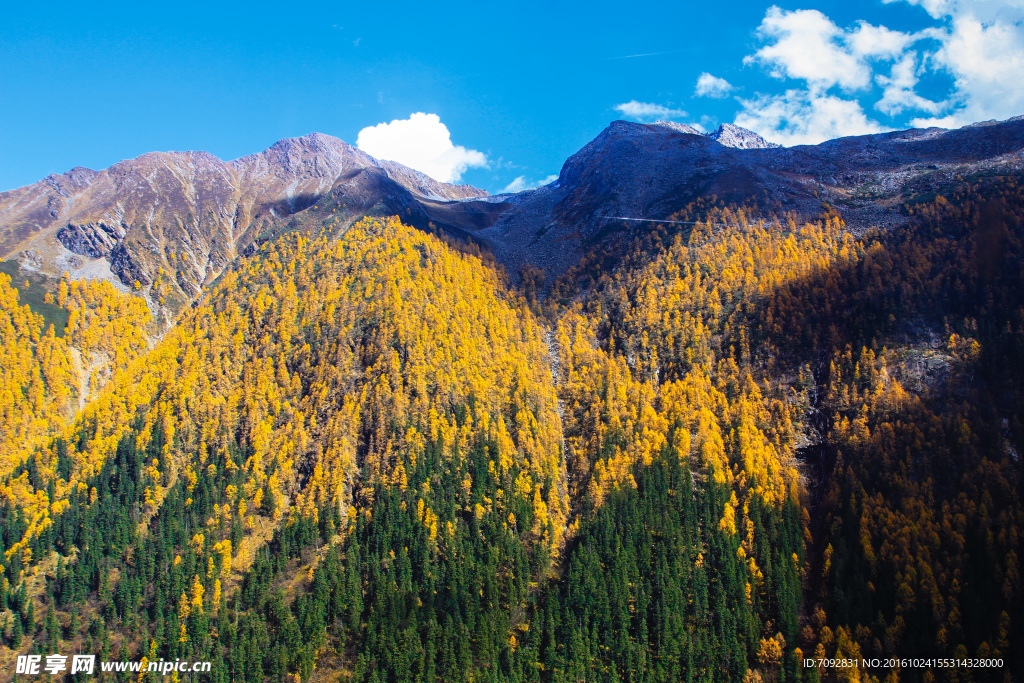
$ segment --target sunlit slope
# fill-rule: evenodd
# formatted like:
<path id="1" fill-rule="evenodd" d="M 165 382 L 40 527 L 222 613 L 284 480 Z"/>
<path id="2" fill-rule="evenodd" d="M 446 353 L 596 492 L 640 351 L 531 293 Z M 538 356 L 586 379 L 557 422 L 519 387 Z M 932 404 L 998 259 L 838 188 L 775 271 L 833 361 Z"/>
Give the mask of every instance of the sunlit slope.
<path id="1" fill-rule="evenodd" d="M 28 306 L 19 304 L 17 291 L 11 285 L 9 276 L 0 274 L 0 388 L 0 468 L 9 473 L 17 463 L 25 445 L 38 443 L 68 419 L 78 386 L 66 345 L 55 338 L 52 326 L 44 330 L 42 316 L 33 313 Z"/>
<path id="2" fill-rule="evenodd" d="M 55 493 L 58 500 L 96 475 L 126 435 L 140 449 L 159 447 L 145 465 L 145 502 L 157 507 L 168 484 L 182 477 L 194 484 L 214 458 L 225 458 L 246 474 L 232 504 L 252 500 L 253 513 L 268 507 L 272 498 L 277 519 L 293 504 L 301 514 L 314 517 L 327 505 L 347 514 L 379 486 L 405 486 L 426 441 L 445 443 L 445 457 L 462 458 L 472 441 L 486 437 L 497 445 L 492 475 L 507 480 L 509 489 L 530 493 L 547 483 L 536 504 L 545 511 L 532 531 L 554 545 L 560 541 L 566 514 L 559 420 L 541 331 L 503 289 L 497 275 L 474 258 L 456 253 L 437 240 L 394 222 L 364 222 L 348 230 L 340 239 L 293 236 L 271 246 L 245 269 L 227 274 L 198 308 L 181 321 L 152 352 L 113 379 L 106 391 L 86 407 L 67 437 L 72 473 L 57 478 Z"/>
<path id="3" fill-rule="evenodd" d="M 0 454 L 0 477 L 9 474 L 30 454 L 69 424 L 86 396 L 98 390 L 113 371 L 124 366 L 148 348 L 146 328 L 150 315 L 144 301 L 118 292 L 110 283 L 100 281 L 59 282 L 57 296 L 47 293 L 47 305 L 58 305 L 67 315 L 66 328 L 56 330 L 26 304 L 22 304 L 9 276 L 0 273 Z"/>

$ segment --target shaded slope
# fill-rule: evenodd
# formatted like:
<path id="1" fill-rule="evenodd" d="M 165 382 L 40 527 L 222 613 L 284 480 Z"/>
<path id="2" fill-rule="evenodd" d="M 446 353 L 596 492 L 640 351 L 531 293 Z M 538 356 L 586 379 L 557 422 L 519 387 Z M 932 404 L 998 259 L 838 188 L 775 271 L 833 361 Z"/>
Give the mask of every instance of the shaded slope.
<path id="1" fill-rule="evenodd" d="M 967 176 L 1015 173 L 1024 167 L 1024 119 L 978 124 L 957 130 L 926 129 L 844 138 L 812 146 L 760 148 L 755 140 L 747 140 L 751 148 L 727 147 L 714 139 L 677 125 L 615 122 L 565 162 L 556 183 L 501 198 L 503 205 L 466 201 L 467 223 L 478 224 L 481 215 L 491 224 L 479 233 L 511 273 L 518 273 L 521 265 L 529 262 L 555 277 L 576 264 L 587 251 L 610 240 L 629 239 L 646 231 L 645 223 L 619 221 L 615 218 L 666 219 L 690 203 L 711 198 L 728 203 L 755 205 L 772 213 L 791 212 L 810 218 L 821 213 L 828 204 L 841 208 L 848 225 L 856 233 L 873 226 L 894 227 L 905 221 L 899 210 L 905 201 L 946 190 Z"/>

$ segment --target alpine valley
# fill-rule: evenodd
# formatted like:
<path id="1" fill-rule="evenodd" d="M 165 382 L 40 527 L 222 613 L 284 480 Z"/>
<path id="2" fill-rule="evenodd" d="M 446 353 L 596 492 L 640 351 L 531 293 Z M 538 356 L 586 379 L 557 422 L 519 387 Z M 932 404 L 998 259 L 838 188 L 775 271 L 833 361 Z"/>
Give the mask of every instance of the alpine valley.
<path id="1" fill-rule="evenodd" d="M 1010 681 L 1024 677 L 1024 586 L 1020 573 L 1024 508 L 1024 123 L 1024 118 L 951 129 L 908 130 L 783 149 L 732 125 L 707 135 L 681 124 L 615 122 L 565 163 L 556 182 L 497 197 L 472 187 L 448 185 L 319 133 L 279 142 L 264 152 L 227 162 L 201 152 L 147 154 L 100 171 L 79 168 L 0 195 L 0 602 L 0 677 L 12 677 L 19 654 L 94 653 L 99 661 L 143 661 L 143 671 L 67 675 L 67 680 L 164 680 L 146 662 L 211 662 L 209 673 L 174 675 L 174 680 L 411 682 Z"/>

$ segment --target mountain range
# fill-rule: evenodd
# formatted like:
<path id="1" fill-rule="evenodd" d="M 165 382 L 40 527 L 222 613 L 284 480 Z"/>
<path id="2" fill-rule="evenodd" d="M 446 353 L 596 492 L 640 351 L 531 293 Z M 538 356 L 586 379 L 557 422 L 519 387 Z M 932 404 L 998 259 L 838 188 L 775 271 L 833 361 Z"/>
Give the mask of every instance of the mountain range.
<path id="1" fill-rule="evenodd" d="M 282 140 L 263 152 L 225 163 L 205 152 L 150 153 L 97 172 L 82 167 L 0 195 L 0 258 L 16 260 L 24 268 L 44 274 L 108 278 L 128 289 L 150 285 L 161 268 L 174 274 L 174 291 L 159 309 L 167 323 L 234 259 L 287 228 L 288 218 L 312 209 L 326 197 L 340 200 L 345 221 L 364 215 L 398 215 L 419 228 L 432 224 L 456 237 L 469 237 L 486 245 L 514 278 L 525 263 L 540 268 L 551 278 L 564 272 L 601 239 L 637 226 L 628 219 L 663 220 L 698 198 L 712 196 L 726 202 L 755 202 L 767 210 L 811 216 L 827 204 L 841 209 L 853 232 L 900 223 L 902 203 L 940 192 L 960 178 L 1018 172 L 1024 162 L 1024 120 L 1020 117 L 1003 122 L 984 122 L 956 130 L 925 129 L 843 138 L 812 146 L 782 148 L 730 123 L 705 136 L 691 126 L 669 122 L 646 124 L 617 121 L 564 163 L 556 181 L 541 188 L 494 196 L 471 186 L 443 184 L 398 163 L 378 160 L 333 137 L 317 134 Z"/>

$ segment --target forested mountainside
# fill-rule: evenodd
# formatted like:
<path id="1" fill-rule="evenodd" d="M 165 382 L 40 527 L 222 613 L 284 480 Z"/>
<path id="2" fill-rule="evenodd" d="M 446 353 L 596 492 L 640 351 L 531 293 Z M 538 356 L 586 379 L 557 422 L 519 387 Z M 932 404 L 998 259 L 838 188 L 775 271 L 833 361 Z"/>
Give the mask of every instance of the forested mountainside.
<path id="1" fill-rule="evenodd" d="M 146 332 L 150 311 L 141 299 L 122 294 L 106 281 L 60 281 L 56 297 L 48 291 L 37 305 L 41 312 L 34 311 L 32 306 L 20 304 L 18 291 L 7 274 L 0 273 L 0 318 L 4 342 L 0 347 L 0 416 L 0 474 L 7 476 L 36 448 L 45 444 L 60 431 L 91 394 L 97 392 L 108 377 L 148 350 L 149 341 Z M 30 294 L 33 283 L 26 277 L 22 289 Z"/>
<path id="2" fill-rule="evenodd" d="M 213 681 L 668 681 L 1012 680 L 1024 675 L 1019 557 L 1024 514 L 1019 456 L 1024 434 L 1024 186 L 1019 172 L 951 179 L 939 194 L 919 193 L 893 208 L 898 227 L 866 230 L 829 205 L 804 215 L 763 204 L 698 197 L 659 222 L 607 232 L 560 274 L 525 263 L 515 286 L 493 252 L 447 236 L 441 226 L 410 227 L 398 217 L 350 221 L 345 192 L 328 193 L 223 272 L 159 339 L 141 298 L 69 276 L 56 281 L 0 277 L 4 427 L 0 468 L 0 670 L 12 672 L 19 653 L 88 652 L 107 660 L 210 660 Z M 850 660 L 891 656 L 1002 660 L 998 668 L 861 667 Z M 807 657 L 842 660 L 838 667 L 805 667 Z"/>

